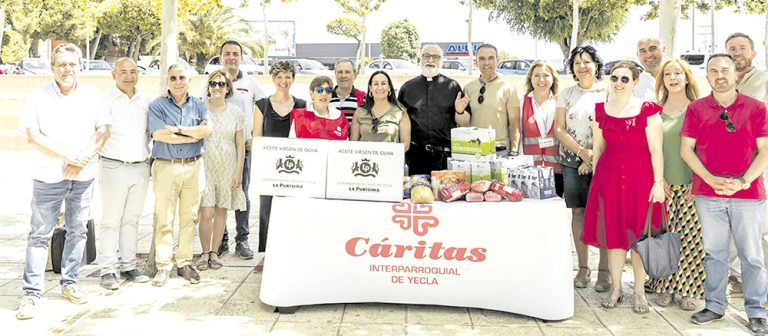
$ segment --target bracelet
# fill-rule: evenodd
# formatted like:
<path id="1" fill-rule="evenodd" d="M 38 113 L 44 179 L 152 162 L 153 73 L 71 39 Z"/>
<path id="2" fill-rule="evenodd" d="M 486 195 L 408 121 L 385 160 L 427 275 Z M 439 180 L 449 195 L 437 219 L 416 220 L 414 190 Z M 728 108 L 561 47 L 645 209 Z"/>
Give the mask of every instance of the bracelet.
<path id="1" fill-rule="evenodd" d="M 461 111 L 461 112 L 456 111 L 455 113 L 458 115 L 462 115 L 466 112 L 465 111 Z"/>
<path id="2" fill-rule="evenodd" d="M 654 184 L 658 183 L 662 183 L 665 181 L 663 180 L 656 180 L 655 179 Z"/>
<path id="3" fill-rule="evenodd" d="M 583 150 L 585 148 L 581 147 L 580 147 L 578 151 L 576 152 L 576 156 L 580 156 L 579 155 Z"/>

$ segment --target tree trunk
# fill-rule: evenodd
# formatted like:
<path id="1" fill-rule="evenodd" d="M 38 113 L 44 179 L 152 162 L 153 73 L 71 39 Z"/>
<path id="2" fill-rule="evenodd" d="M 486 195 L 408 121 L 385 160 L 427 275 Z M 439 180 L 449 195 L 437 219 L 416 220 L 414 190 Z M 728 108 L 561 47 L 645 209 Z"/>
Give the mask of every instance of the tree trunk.
<path id="1" fill-rule="evenodd" d="M 4 34 L 5 24 L 6 19 L 5 6 L 0 5 L 0 56 L 2 52 L 2 42 Z"/>
<path id="2" fill-rule="evenodd" d="M 473 6 L 474 0 L 467 0 L 469 12 L 468 14 L 467 27 L 468 27 L 467 48 L 469 60 L 468 73 L 471 76 L 473 73 L 473 65 L 474 61 L 473 58 L 472 35 L 471 37 L 472 29 L 472 22 Z"/>
<path id="3" fill-rule="evenodd" d="M 269 44 L 270 46 L 269 39 L 268 29 L 267 14 L 266 8 L 268 3 L 262 0 L 261 3 L 262 14 L 264 25 L 264 51 L 263 56 L 264 74 L 269 74 L 269 65 L 268 61 L 269 57 Z"/>
<path id="4" fill-rule="evenodd" d="M 361 73 L 363 71 L 365 51 L 366 31 L 367 33 L 366 22 L 367 16 L 361 17 L 362 25 L 362 29 L 361 38 L 356 58 L 356 63 L 357 73 Z"/>
<path id="5" fill-rule="evenodd" d="M 579 5 L 582 0 L 572 0 L 572 29 L 569 48 L 569 51 L 573 49 L 578 46 L 579 18 Z"/>
<path id="6" fill-rule="evenodd" d="M 665 56 L 670 58 L 674 55 L 677 21 L 680 14 L 680 0 L 663 0 L 660 2 L 659 13 L 659 34 L 661 45 L 666 48 Z"/>
<path id="7" fill-rule="evenodd" d="M 173 0 L 162 0 L 162 22 L 161 45 L 161 49 L 160 53 L 161 57 L 160 68 L 161 74 L 161 78 L 166 78 L 168 66 L 177 62 L 179 53 L 177 40 L 178 36 L 177 18 L 178 6 L 177 1 Z M 167 89 L 167 85 L 165 80 L 160 80 L 159 94 L 164 95 Z M 153 261 L 155 256 L 151 256 Z"/>
<path id="8" fill-rule="evenodd" d="M 138 60 L 140 55 L 141 45 L 143 40 L 143 36 L 139 35 L 136 40 L 135 46 L 133 52 L 126 55 L 130 57 L 135 60 Z"/>
<path id="9" fill-rule="evenodd" d="M 103 35 L 103 31 L 101 29 L 97 29 L 97 33 L 96 37 L 93 42 L 93 47 L 92 45 L 90 59 L 95 59 L 98 48 L 100 44 L 100 41 Z"/>
<path id="10" fill-rule="evenodd" d="M 31 41 L 30 52 L 30 56 L 33 57 L 40 57 L 39 54 L 39 42 L 40 42 L 38 38 L 33 38 Z"/>
<path id="11" fill-rule="evenodd" d="M 133 36 L 130 41 L 128 50 L 126 54 L 129 55 L 133 55 L 136 47 L 136 41 L 140 38 L 137 36 Z"/>
<path id="12" fill-rule="evenodd" d="M 764 38 L 764 46 L 768 46 L 768 10 L 766 10 L 765 19 L 766 20 L 765 25 L 765 30 L 766 34 Z M 764 49 L 765 57 L 765 66 L 767 70 L 768 68 L 768 48 L 766 48 Z"/>
<path id="13" fill-rule="evenodd" d="M 570 47 L 567 40 L 564 41 L 560 42 L 559 41 L 558 45 L 560 48 L 563 55 L 564 62 L 568 62 L 567 61 L 570 55 Z"/>

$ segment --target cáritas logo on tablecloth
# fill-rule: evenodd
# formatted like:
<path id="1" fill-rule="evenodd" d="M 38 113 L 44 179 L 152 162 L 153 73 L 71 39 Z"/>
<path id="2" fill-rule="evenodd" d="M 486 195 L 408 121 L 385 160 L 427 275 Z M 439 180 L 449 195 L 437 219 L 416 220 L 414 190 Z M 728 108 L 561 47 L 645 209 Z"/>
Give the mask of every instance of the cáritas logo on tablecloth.
<path id="1" fill-rule="evenodd" d="M 280 173 L 295 174 L 300 174 L 303 169 L 303 165 L 301 159 L 294 159 L 293 155 L 288 155 L 284 158 L 278 158 L 275 169 Z"/>
<path id="2" fill-rule="evenodd" d="M 371 177 L 376 177 L 379 172 L 379 165 L 375 162 L 371 162 L 371 160 L 367 158 L 364 158 L 361 160 L 353 163 L 351 170 L 354 176 Z"/>
<path id="3" fill-rule="evenodd" d="M 395 214 L 392 217 L 392 222 L 399 225 L 403 230 L 413 230 L 414 234 L 418 236 L 425 236 L 430 228 L 436 227 L 440 222 L 437 217 L 430 215 L 432 211 L 432 206 L 427 204 L 415 204 L 404 202 L 392 206 L 392 209 Z"/>

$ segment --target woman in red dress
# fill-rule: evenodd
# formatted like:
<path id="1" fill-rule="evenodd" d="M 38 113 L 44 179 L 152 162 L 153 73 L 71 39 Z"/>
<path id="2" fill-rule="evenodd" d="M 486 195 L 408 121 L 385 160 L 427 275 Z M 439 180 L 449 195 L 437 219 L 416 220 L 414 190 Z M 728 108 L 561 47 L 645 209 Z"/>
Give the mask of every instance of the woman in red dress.
<path id="1" fill-rule="evenodd" d="M 631 245 L 642 237 L 650 202 L 654 202 L 654 225 L 658 227 L 664 196 L 663 180 L 662 123 L 659 115 L 660 107 L 654 103 L 642 102 L 631 94 L 641 73 L 632 62 L 620 62 L 611 71 L 609 95 L 606 103 L 598 103 L 595 108 L 595 123 L 593 127 L 594 174 L 587 202 L 582 240 L 585 244 L 608 249 L 608 258 L 612 281 L 611 292 L 600 304 L 606 308 L 615 308 L 617 303 L 622 300 L 621 277 L 627 251 Z M 634 276 L 634 301 L 633 310 L 637 313 L 648 313 L 649 307 L 644 292 L 645 273 L 642 261 L 636 251 L 630 251 Z"/>

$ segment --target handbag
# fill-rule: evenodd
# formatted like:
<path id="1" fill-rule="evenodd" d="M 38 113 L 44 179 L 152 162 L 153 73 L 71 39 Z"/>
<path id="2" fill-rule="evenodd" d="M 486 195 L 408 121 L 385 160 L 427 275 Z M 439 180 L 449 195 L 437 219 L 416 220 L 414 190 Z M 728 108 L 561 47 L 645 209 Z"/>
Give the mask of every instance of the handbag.
<path id="1" fill-rule="evenodd" d="M 662 210 L 661 232 L 655 235 L 651 235 L 651 222 L 653 203 L 650 203 L 646 217 L 645 234 L 640 240 L 632 244 L 633 249 L 637 252 L 643 263 L 646 273 L 652 278 L 664 278 L 673 274 L 677 271 L 679 265 L 681 250 L 681 243 L 680 234 L 676 232 L 669 232 L 667 226 L 667 220 L 666 211 Z"/>
<path id="2" fill-rule="evenodd" d="M 58 227 L 54 229 L 51 241 L 50 258 L 53 272 L 57 274 L 61 274 L 61 267 L 64 247 L 66 240 L 66 235 L 67 231 L 62 227 Z M 86 225 L 87 231 L 85 247 L 81 265 L 86 265 L 95 261 L 96 257 L 95 230 L 94 219 L 89 219 Z"/>

